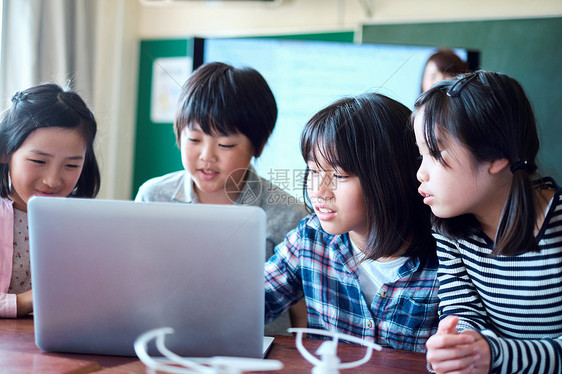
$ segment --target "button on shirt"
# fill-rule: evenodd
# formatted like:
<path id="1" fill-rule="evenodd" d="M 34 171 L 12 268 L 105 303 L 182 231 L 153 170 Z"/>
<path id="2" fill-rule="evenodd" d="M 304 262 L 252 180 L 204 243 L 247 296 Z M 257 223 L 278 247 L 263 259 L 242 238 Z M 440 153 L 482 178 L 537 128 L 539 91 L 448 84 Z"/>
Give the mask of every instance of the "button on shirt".
<path id="1" fill-rule="evenodd" d="M 351 243 L 348 235 L 330 235 L 323 231 L 317 217 L 313 214 L 300 222 L 297 228 L 288 234 L 283 242 L 276 247 L 275 254 L 265 265 L 265 314 L 266 322 L 273 319 L 300 299 L 305 297 L 308 314 L 308 327 L 345 333 L 391 348 L 421 352 L 425 351 L 425 342 L 437 329 L 438 283 L 436 277 L 438 264 L 434 246 L 427 248 L 428 258 L 422 261 L 417 258 L 410 258 L 399 268 L 397 280 L 384 284 L 369 305 L 362 293 L 357 272 L 358 264 L 351 248 Z"/>
<path id="2" fill-rule="evenodd" d="M 392 282 L 398 277 L 398 273 L 400 269 L 408 259 L 407 257 L 402 257 L 389 261 L 384 262 L 368 259 L 364 259 L 365 255 L 355 244 L 351 239 L 350 242 L 354 254 L 360 261 L 357 271 L 361 290 L 369 305 L 372 303 L 374 297 L 381 289 L 383 284 Z M 381 291 L 381 297 L 386 297 L 386 291 Z"/>

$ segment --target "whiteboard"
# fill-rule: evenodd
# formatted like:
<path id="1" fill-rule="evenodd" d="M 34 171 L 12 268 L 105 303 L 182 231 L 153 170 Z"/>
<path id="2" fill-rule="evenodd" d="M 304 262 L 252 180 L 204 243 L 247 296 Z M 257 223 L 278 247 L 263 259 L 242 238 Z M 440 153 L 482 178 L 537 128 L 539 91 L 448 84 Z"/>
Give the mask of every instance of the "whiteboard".
<path id="1" fill-rule="evenodd" d="M 221 61 L 237 67 L 250 66 L 261 73 L 273 91 L 278 107 L 279 115 L 274 131 L 260 158 L 252 161 L 258 174 L 297 197 L 302 198 L 302 178 L 305 164 L 300 153 L 299 145 L 302 128 L 313 115 L 339 98 L 356 95 L 366 92 L 376 92 L 384 94 L 411 108 L 420 92 L 422 72 L 426 61 L 437 50 L 432 47 L 350 43 L 300 40 L 266 39 L 253 38 L 247 39 L 211 38 L 205 40 L 203 62 Z M 466 50 L 454 50 L 466 62 L 467 54 Z"/>

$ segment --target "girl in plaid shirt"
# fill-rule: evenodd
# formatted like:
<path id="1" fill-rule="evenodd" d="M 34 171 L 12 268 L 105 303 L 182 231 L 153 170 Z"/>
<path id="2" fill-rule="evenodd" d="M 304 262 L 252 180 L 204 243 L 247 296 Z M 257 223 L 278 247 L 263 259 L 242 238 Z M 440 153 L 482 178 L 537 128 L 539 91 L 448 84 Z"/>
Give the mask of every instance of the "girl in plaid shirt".
<path id="1" fill-rule="evenodd" d="M 423 352 L 426 341 L 437 329 L 437 261 L 434 241 L 431 236 L 429 213 L 417 193 L 416 170 L 419 164 L 414 138 L 408 128 L 410 109 L 384 95 L 370 93 L 351 98 L 341 99 L 316 114 L 306 125 L 301 138 L 301 152 L 307 164 L 304 192 L 311 214 L 300 222 L 275 249 L 275 255 L 265 264 L 265 320 L 270 321 L 304 297 L 307 307 L 308 327 L 346 333 L 392 348 Z"/>

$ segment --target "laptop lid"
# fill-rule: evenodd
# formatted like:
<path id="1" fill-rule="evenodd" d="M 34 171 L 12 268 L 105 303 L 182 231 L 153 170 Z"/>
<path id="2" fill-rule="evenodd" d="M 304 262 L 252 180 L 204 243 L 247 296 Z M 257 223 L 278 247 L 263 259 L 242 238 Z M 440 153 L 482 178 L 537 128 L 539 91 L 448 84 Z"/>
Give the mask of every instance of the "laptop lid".
<path id="1" fill-rule="evenodd" d="M 264 316 L 263 267 L 265 252 L 265 212 L 258 207 L 167 203 L 146 203 L 89 199 L 34 197 L 28 202 L 28 213 L 36 343 L 39 348 L 50 351 L 134 356 L 133 343 L 140 334 L 154 328 L 171 326 L 176 332 L 166 337 L 166 345 L 177 354 L 190 357 L 224 355 L 229 356 L 262 357 Z"/>

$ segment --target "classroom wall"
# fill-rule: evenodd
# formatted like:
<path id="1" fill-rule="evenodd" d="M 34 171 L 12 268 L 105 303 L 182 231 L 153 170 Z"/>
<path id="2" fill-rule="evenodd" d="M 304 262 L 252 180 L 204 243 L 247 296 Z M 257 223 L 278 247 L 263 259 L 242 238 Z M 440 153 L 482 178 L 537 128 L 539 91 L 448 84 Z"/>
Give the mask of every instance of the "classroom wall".
<path id="1" fill-rule="evenodd" d="M 361 23 L 425 22 L 509 18 L 526 18 L 556 16 L 562 15 L 562 0 L 474 0 L 470 1 L 454 0 L 277 0 L 271 2 L 249 1 L 168 1 L 164 5 L 162 0 L 141 0 L 141 8 L 139 14 L 139 38 L 144 39 L 199 35 L 210 36 L 251 35 L 305 33 L 343 29 L 357 29 Z M 158 3 L 158 6 L 150 6 L 149 3 Z"/>
<path id="2" fill-rule="evenodd" d="M 480 69 L 502 72 L 516 79 L 523 87 L 533 107 L 537 121 L 541 145 L 538 157 L 539 173 L 552 176 L 558 181 L 562 176 L 562 127 L 559 122 L 562 115 L 562 89 L 562 76 L 560 69 L 562 58 L 562 16 L 552 18 L 538 18 L 441 22 L 378 24 L 365 24 L 362 29 L 362 41 L 366 43 L 376 43 L 426 45 L 474 50 L 480 52 Z"/>
<path id="3" fill-rule="evenodd" d="M 249 1 L 124 0 L 130 9 L 134 8 L 135 12 L 129 13 L 125 17 L 134 17 L 136 26 L 136 39 L 139 44 L 141 40 L 182 39 L 198 36 L 233 36 L 278 35 L 347 31 L 356 30 L 356 42 L 361 40 L 362 24 L 378 25 L 404 23 L 529 18 L 562 16 L 562 0 L 540 0 L 532 2 L 519 0 L 475 0 L 468 2 L 457 0 L 399 0 L 275 0 L 271 2 Z M 123 191 L 131 191 L 132 183 L 124 186 L 123 178 L 106 179 L 103 188 L 107 192 L 100 196 L 106 198 L 130 198 L 129 193 Z M 105 160 L 121 164 L 119 168 L 121 175 L 128 174 L 129 178 L 133 173 L 133 162 L 122 162 L 133 158 L 125 147 L 116 157 Z M 129 93 L 133 98 L 137 96 L 137 87 L 143 82 L 141 77 L 136 84 L 120 88 L 123 94 Z M 130 111 L 130 108 L 119 108 L 118 111 Z M 135 112 L 124 114 L 135 116 Z"/>

